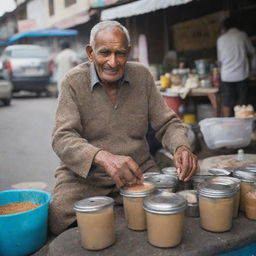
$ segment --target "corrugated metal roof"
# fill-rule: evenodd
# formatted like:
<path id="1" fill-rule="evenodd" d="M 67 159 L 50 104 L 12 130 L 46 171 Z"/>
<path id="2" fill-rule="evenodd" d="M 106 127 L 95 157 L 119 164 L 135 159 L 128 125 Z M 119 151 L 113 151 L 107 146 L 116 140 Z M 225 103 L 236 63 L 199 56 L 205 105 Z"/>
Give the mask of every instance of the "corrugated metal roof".
<path id="1" fill-rule="evenodd" d="M 101 14 L 101 20 L 112 20 L 114 19 L 127 17 L 139 15 L 155 11 L 160 9 L 164 9 L 168 7 L 173 6 L 184 4 L 191 2 L 193 0 L 138 0 L 138 1 L 111 8 L 102 11 Z"/>

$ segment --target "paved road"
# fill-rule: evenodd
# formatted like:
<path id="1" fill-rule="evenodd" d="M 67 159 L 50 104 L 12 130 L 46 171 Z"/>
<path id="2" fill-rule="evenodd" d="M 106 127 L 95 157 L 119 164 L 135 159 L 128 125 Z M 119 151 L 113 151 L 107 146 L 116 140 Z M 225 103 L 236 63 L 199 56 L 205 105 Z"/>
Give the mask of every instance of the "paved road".
<path id="1" fill-rule="evenodd" d="M 34 188 L 43 189 L 52 192 L 54 184 L 54 171 L 58 163 L 58 159 L 51 147 L 51 135 L 57 100 L 56 98 L 37 98 L 30 95 L 21 96 L 19 95 L 13 99 L 10 107 L 5 107 L 0 104 L 0 190 L 19 188 Z"/>

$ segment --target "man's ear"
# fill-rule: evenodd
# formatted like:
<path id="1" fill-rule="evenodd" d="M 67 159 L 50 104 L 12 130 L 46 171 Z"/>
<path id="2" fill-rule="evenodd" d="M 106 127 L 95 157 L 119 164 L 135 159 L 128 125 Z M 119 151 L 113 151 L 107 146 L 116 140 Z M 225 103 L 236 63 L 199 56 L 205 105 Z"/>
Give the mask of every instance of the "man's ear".
<path id="1" fill-rule="evenodd" d="M 90 62 L 91 61 L 92 63 L 93 59 L 93 50 L 91 46 L 90 45 L 86 45 L 85 48 L 87 56 Z"/>

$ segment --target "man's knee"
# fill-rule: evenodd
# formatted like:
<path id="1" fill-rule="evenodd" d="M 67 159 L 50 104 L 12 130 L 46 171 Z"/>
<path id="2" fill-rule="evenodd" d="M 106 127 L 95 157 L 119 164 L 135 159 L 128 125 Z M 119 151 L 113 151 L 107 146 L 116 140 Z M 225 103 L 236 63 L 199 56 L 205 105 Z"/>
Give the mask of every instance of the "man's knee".
<path id="1" fill-rule="evenodd" d="M 49 231 L 55 235 L 58 235 L 67 229 L 72 223 L 76 221 L 76 217 L 75 212 L 73 209 L 69 209 L 69 210 L 63 208 L 57 205 L 53 202 L 52 201 L 49 207 L 48 221 Z"/>

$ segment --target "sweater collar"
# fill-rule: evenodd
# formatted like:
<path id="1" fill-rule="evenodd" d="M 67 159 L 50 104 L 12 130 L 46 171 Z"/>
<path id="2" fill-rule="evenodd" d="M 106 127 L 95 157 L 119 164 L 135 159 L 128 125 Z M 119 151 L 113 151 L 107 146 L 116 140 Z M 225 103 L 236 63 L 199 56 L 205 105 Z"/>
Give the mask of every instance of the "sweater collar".
<path id="1" fill-rule="evenodd" d="M 101 85 L 101 82 L 99 78 L 94 64 L 92 63 L 90 63 L 90 73 L 91 81 L 90 88 L 91 86 L 91 91 L 93 91 L 94 87 L 97 85 Z M 130 84 L 130 82 L 127 74 L 126 71 L 120 80 L 119 83 L 122 85 L 126 84 Z"/>

